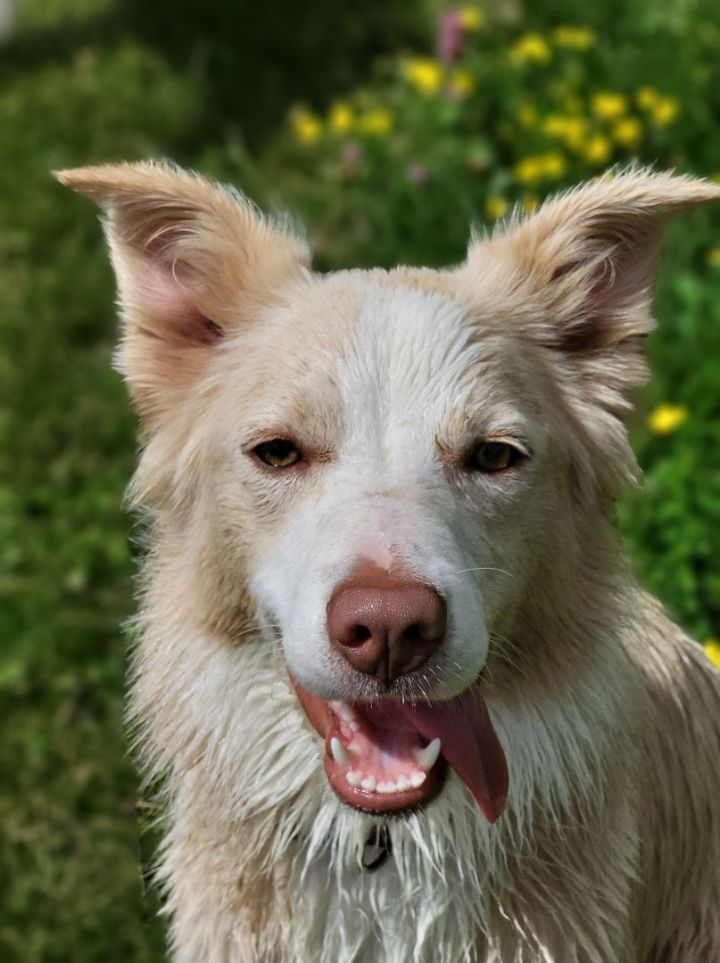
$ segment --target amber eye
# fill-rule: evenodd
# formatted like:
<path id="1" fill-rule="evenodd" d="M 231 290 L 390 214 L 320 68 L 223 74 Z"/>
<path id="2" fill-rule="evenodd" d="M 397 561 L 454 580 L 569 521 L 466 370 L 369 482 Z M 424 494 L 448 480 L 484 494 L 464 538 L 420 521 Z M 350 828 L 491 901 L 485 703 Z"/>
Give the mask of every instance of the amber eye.
<path id="1" fill-rule="evenodd" d="M 505 442 L 487 441 L 479 444 L 470 453 L 467 464 L 469 469 L 490 473 L 502 471 L 515 465 L 526 456 L 517 448 Z"/>
<path id="2" fill-rule="evenodd" d="M 302 455 L 294 443 L 288 439 L 276 438 L 259 444 L 252 450 L 254 455 L 262 462 L 270 467 L 278 469 L 291 467 L 302 460 Z"/>

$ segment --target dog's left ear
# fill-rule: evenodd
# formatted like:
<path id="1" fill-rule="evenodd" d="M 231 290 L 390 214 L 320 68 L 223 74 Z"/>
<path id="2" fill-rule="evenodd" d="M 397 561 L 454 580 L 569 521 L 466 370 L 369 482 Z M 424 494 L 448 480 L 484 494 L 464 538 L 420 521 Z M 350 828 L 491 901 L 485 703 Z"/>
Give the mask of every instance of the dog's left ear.
<path id="1" fill-rule="evenodd" d="M 533 215 L 519 222 L 511 222 L 490 238 L 472 245 L 463 274 L 478 272 L 489 263 L 500 269 L 503 278 L 512 284 L 525 332 L 553 348 L 583 358 L 618 350 L 626 364 L 624 388 L 643 380 L 642 352 L 638 349 L 643 335 L 653 328 L 651 309 L 664 224 L 671 216 L 703 203 L 720 198 L 720 186 L 700 179 L 641 171 L 630 171 L 601 178 L 550 199 Z"/>

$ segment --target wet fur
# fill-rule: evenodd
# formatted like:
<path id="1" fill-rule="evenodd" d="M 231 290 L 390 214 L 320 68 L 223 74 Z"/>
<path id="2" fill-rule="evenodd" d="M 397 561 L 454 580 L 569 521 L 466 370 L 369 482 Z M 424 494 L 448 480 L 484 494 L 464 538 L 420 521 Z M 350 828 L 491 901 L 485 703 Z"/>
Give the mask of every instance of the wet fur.
<path id="1" fill-rule="evenodd" d="M 707 963 L 720 957 L 720 687 L 715 669 L 636 584 L 626 566 L 613 523 L 613 501 L 637 471 L 622 423 L 629 391 L 644 380 L 642 340 L 651 326 L 650 301 L 662 225 L 669 215 L 720 195 L 706 182 L 635 170 L 576 190 L 472 243 L 466 264 L 452 271 L 345 272 L 323 278 L 311 274 L 306 246 L 286 226 L 266 223 L 242 197 L 168 166 L 148 164 L 67 171 L 60 180 L 103 203 L 125 325 L 118 361 L 143 420 L 147 438 L 130 498 L 145 511 L 150 533 L 133 665 L 131 717 L 147 779 L 162 781 L 168 824 L 158 864 L 176 963 Z M 391 529 L 416 567 L 434 564 L 451 600 L 481 597 L 488 641 L 469 643 L 460 612 L 455 669 L 442 664 L 422 684 L 447 695 L 481 664 L 487 701 L 510 766 L 509 806 L 499 822 L 490 826 L 452 772 L 440 797 L 422 811 L 388 821 L 393 857 L 374 873 L 361 869 L 362 851 L 377 820 L 341 805 L 329 788 L 321 766 L 322 743 L 307 723 L 288 681 L 278 635 L 285 633 L 286 659 L 297 659 L 286 614 L 270 618 L 275 587 L 303 566 L 296 544 L 316 539 L 309 598 L 349 567 L 362 537 L 347 510 L 380 478 L 389 510 L 368 501 L 369 524 Z M 469 414 L 524 412 L 537 443 L 532 485 L 485 493 L 479 508 L 471 488 L 451 488 L 410 443 L 399 465 L 352 463 L 329 494 L 317 477 L 282 493 L 254 476 L 234 449 L 243 419 L 302 425 L 316 442 L 318 465 L 355 429 L 346 417 L 359 395 L 419 413 L 434 402 L 424 385 L 470 406 L 446 404 L 437 458 L 460 449 Z M 320 686 L 353 685 L 319 661 L 311 670 Z M 395 383 L 398 401 L 372 385 L 373 367 L 379 381 Z M 372 431 L 374 414 L 359 406 L 355 417 Z M 445 545 L 444 518 L 455 517 L 452 544 Z M 368 453 L 378 440 L 363 436 Z"/>

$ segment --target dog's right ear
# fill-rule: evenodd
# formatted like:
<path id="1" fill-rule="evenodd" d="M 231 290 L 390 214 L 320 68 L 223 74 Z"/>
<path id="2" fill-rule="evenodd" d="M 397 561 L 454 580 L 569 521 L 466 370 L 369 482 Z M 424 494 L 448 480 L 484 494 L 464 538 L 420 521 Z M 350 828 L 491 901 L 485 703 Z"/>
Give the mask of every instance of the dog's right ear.
<path id="1" fill-rule="evenodd" d="M 204 370 L 219 342 L 278 298 L 284 286 L 306 274 L 310 260 L 306 246 L 283 226 L 269 224 L 242 195 L 164 163 L 150 162 L 93 167 L 57 172 L 58 181 L 100 203 L 106 212 L 105 229 L 117 282 L 124 330 L 116 362 L 142 415 L 150 423 L 171 407 Z"/>

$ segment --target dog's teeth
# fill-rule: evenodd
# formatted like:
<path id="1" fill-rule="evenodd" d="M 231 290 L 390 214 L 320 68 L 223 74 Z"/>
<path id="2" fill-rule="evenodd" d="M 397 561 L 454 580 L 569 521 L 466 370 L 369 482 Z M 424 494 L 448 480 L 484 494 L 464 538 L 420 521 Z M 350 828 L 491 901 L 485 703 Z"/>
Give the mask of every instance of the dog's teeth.
<path id="1" fill-rule="evenodd" d="M 396 782 L 389 780 L 384 782 L 379 783 L 377 787 L 377 791 L 383 794 L 389 794 L 397 792 Z"/>
<path id="2" fill-rule="evenodd" d="M 368 776 L 361 781 L 361 786 L 364 790 L 369 791 L 374 791 L 376 787 L 376 780 L 374 776 Z"/>
<path id="3" fill-rule="evenodd" d="M 330 745 L 332 756 L 336 762 L 342 765 L 347 765 L 350 761 L 350 756 L 337 737 L 332 737 L 330 741 Z"/>
<path id="4" fill-rule="evenodd" d="M 429 771 L 438 759 L 441 747 L 441 740 L 438 738 L 434 738 L 425 748 L 413 748 L 413 756 L 418 763 L 424 770 Z"/>
<path id="5" fill-rule="evenodd" d="M 348 723 L 351 731 L 356 732 L 360 729 L 360 727 L 359 723 L 353 720 Z"/>
<path id="6" fill-rule="evenodd" d="M 426 779 L 426 772 L 414 772 L 410 778 L 410 784 L 412 788 L 417 788 L 423 784 Z"/>
<path id="7" fill-rule="evenodd" d="M 405 777 L 400 776 L 397 780 L 397 790 L 401 792 L 406 791 L 411 788 L 411 782 Z"/>
<path id="8" fill-rule="evenodd" d="M 357 773 L 352 771 L 346 772 L 346 780 L 350 786 L 354 787 L 358 787 L 361 783 L 361 776 Z"/>
<path id="9" fill-rule="evenodd" d="M 354 715 L 353 711 L 349 705 L 343 702 L 338 702 L 334 704 L 338 715 L 345 721 L 350 722 L 354 721 Z"/>

